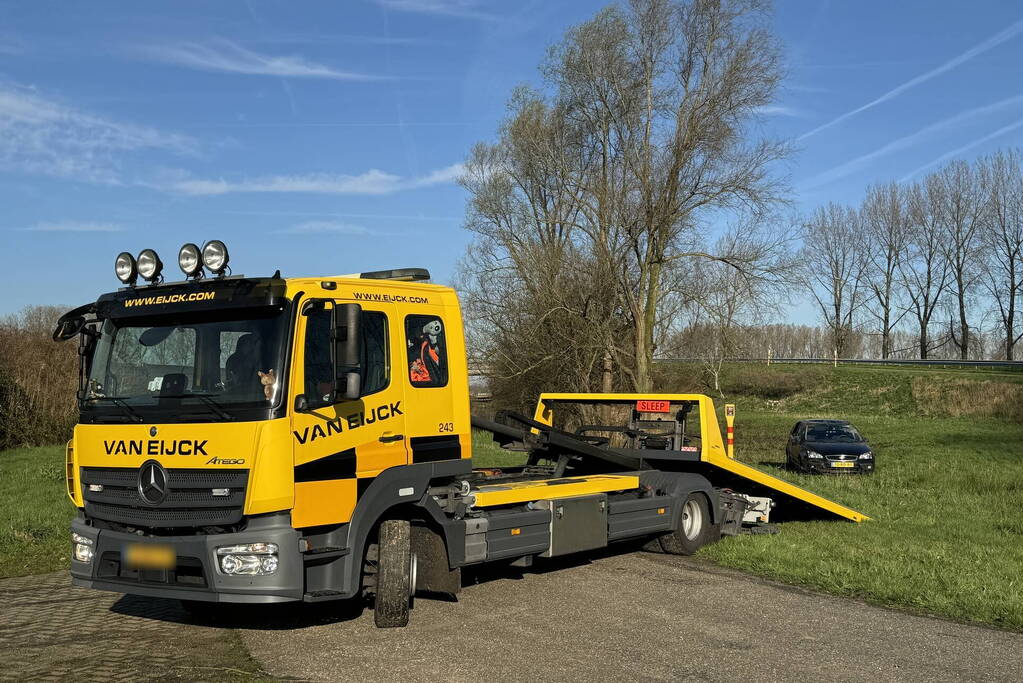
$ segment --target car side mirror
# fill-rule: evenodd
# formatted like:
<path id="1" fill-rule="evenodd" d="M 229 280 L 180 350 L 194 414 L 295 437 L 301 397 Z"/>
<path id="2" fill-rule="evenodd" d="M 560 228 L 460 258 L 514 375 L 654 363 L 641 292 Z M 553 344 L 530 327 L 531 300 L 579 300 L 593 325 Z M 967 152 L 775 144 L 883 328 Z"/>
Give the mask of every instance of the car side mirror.
<path id="1" fill-rule="evenodd" d="M 352 400 L 359 399 L 361 392 L 361 367 L 362 345 L 361 322 L 361 305 L 352 303 L 338 304 L 333 308 L 333 332 L 332 336 L 334 353 L 335 383 L 335 394 L 337 399 Z"/>

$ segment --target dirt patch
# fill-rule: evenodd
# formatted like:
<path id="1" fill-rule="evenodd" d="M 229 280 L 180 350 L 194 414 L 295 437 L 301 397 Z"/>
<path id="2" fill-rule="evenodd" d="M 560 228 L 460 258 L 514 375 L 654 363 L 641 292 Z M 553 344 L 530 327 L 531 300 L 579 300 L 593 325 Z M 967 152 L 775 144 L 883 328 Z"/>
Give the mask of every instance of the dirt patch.
<path id="1" fill-rule="evenodd" d="M 1001 418 L 1023 423 L 1023 385 L 1015 383 L 926 377 L 917 377 L 912 380 L 912 395 L 919 411 L 926 416 L 945 416 L 958 417 L 967 416 Z"/>

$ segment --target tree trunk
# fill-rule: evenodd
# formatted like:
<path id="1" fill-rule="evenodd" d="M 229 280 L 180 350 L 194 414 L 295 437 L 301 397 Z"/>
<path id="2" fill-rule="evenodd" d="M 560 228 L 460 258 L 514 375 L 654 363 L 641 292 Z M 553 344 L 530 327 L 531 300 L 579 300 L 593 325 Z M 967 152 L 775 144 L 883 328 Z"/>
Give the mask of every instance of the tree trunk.
<path id="1" fill-rule="evenodd" d="M 927 321 L 921 321 L 920 324 L 919 347 L 920 360 L 927 360 L 928 354 L 928 325 Z"/>
<path id="2" fill-rule="evenodd" d="M 960 295 L 959 302 L 959 308 L 961 329 L 960 338 L 960 360 L 968 360 L 969 338 L 970 333 L 968 324 L 964 297 Z"/>

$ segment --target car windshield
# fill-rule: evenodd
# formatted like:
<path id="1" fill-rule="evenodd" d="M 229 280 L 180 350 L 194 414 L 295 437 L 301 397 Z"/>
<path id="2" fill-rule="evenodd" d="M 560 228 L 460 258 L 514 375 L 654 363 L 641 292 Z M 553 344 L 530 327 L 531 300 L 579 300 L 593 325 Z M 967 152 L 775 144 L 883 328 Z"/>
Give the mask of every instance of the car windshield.
<path id="1" fill-rule="evenodd" d="M 807 426 L 806 437 L 806 441 L 821 442 L 842 442 L 846 443 L 863 441 L 863 439 L 855 429 L 855 428 L 847 424 L 811 424 Z"/>
<path id="2" fill-rule="evenodd" d="M 186 318 L 135 320 L 106 320 L 101 327 L 85 389 L 83 407 L 90 410 L 125 414 L 129 417 L 155 412 L 181 413 L 207 413 L 210 419 L 235 419 L 237 410 L 269 408 L 276 400 L 281 387 L 288 316 L 279 310 L 264 313 L 250 311 L 224 315 L 225 319 L 209 320 L 210 314 L 191 320 Z"/>

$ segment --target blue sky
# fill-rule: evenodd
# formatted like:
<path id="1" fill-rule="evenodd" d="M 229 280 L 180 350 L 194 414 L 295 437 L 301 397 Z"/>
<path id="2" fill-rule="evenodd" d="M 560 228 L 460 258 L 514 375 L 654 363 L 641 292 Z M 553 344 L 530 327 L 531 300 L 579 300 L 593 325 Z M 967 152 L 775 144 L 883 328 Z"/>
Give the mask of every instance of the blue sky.
<path id="1" fill-rule="evenodd" d="M 537 67 L 548 45 L 607 3 L 461 0 L 368 0 L 344 2 L 36 2 L 0 2 L 0 229 L 14 256 L 3 271 L 2 315 L 32 304 L 80 304 L 116 287 L 111 265 L 117 252 L 152 247 L 161 253 L 171 280 L 180 243 L 218 238 L 228 242 L 236 274 L 322 275 L 401 266 L 428 266 L 438 281 L 448 281 L 470 237 L 461 227 L 466 197 L 453 181 L 472 143 L 493 138 L 513 85 L 537 81 Z M 796 141 L 799 150 L 786 166 L 799 205 L 808 208 L 830 200 L 858 202 L 870 182 L 917 177 L 943 158 L 974 156 L 1023 143 L 1023 5 L 1016 2 L 819 2 L 784 0 L 776 3 L 775 27 L 786 48 L 788 76 L 776 103 L 762 112 L 764 132 Z"/>

